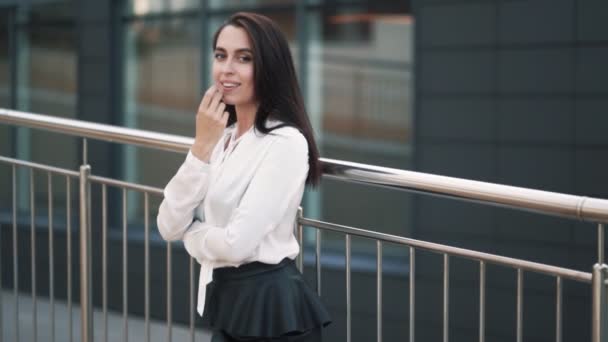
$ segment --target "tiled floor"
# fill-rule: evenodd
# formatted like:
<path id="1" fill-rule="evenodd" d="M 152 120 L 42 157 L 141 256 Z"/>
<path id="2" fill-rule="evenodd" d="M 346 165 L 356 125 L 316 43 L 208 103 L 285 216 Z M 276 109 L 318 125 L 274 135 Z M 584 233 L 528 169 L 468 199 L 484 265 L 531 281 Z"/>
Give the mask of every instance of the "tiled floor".
<path id="1" fill-rule="evenodd" d="M 0 342 L 11 342 L 16 341 L 15 326 L 15 299 L 13 291 L 0 291 L 2 307 Z M 26 293 L 19 293 L 19 340 L 27 342 L 34 341 L 33 313 L 32 296 Z M 51 342 L 51 330 L 50 301 L 46 298 L 37 297 L 37 341 L 46 342 Z M 68 315 L 68 308 L 66 302 L 56 300 L 54 305 L 55 319 L 55 342 L 69 342 Z M 108 312 L 108 341 L 114 342 L 123 341 L 123 320 L 122 313 Z M 144 320 L 138 317 L 128 318 L 128 341 L 144 341 Z M 168 341 L 167 336 L 168 331 L 165 322 L 150 321 L 150 342 Z M 188 326 L 173 324 L 171 331 L 172 342 L 191 341 L 191 336 Z M 103 313 L 98 309 L 94 313 L 94 341 L 102 342 L 104 338 L 103 329 Z M 80 312 L 79 307 L 73 305 L 72 312 L 72 341 L 80 342 Z M 210 332 L 200 329 L 195 331 L 195 342 L 210 342 Z"/>

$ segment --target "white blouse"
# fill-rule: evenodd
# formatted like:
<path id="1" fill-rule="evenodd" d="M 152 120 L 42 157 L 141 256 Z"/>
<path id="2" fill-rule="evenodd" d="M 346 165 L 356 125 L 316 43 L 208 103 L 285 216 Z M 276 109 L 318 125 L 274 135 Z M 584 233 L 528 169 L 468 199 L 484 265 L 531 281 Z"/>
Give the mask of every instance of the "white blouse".
<path id="1" fill-rule="evenodd" d="M 168 241 L 183 240 L 187 251 L 201 266 L 199 281 L 197 312 L 202 316 L 204 307 L 206 286 L 211 281 L 214 267 L 235 266 L 256 261 L 275 265 L 285 258 L 295 259 L 300 249 L 294 234 L 294 227 L 298 208 L 302 198 L 309 168 L 307 139 L 294 127 L 282 127 L 265 135 L 252 128 L 235 140 L 236 126 L 232 125 L 226 129 L 212 152 L 209 163 L 204 162 L 189 152 L 184 162 L 164 189 L 164 199 L 160 205 L 157 220 L 158 229 L 163 238 Z M 273 127 L 281 122 L 268 120 L 267 127 Z"/>

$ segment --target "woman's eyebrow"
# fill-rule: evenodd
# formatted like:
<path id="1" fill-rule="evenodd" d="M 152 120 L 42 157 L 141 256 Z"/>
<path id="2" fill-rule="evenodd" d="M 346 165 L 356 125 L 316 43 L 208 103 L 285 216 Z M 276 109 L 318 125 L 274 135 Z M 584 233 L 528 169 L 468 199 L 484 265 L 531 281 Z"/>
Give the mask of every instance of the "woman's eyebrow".
<path id="1" fill-rule="evenodd" d="M 252 50 L 248 48 L 241 48 L 234 51 L 237 53 L 245 52 L 252 53 Z M 226 52 L 226 49 L 222 47 L 216 47 L 216 51 Z"/>

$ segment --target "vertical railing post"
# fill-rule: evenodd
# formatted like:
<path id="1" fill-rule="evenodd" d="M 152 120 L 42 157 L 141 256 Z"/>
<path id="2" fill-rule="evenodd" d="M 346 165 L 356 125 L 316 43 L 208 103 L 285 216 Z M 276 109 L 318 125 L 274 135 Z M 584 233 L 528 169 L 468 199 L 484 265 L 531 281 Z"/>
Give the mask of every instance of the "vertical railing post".
<path id="1" fill-rule="evenodd" d="M 92 299 L 91 259 L 91 242 L 89 222 L 90 210 L 89 196 L 90 192 L 90 183 L 89 178 L 91 171 L 90 165 L 81 165 L 80 169 L 79 186 L 80 194 L 79 198 L 80 212 L 80 292 L 81 318 L 81 342 L 93 342 Z"/>
<path id="2" fill-rule="evenodd" d="M 303 233 L 303 226 L 301 222 L 301 220 L 303 217 L 303 211 L 302 207 L 299 207 L 297 213 L 296 227 L 297 239 L 300 246 L 300 252 L 297 258 L 297 266 L 300 272 L 303 273 L 303 262 L 304 256 Z"/>
<path id="3" fill-rule="evenodd" d="M 606 289 L 606 281 L 608 278 L 608 266 L 604 264 L 596 264 L 593 266 L 592 281 L 592 342 L 601 342 L 608 341 L 607 321 L 608 305 Z"/>
<path id="4" fill-rule="evenodd" d="M 598 224 L 598 262 L 593 266 L 592 281 L 592 342 L 601 342 L 608 341 L 608 306 L 606 282 L 608 278 L 608 266 L 604 262 L 604 251 L 605 245 L 604 228 L 603 224 Z"/>
<path id="5" fill-rule="evenodd" d="M 4 341 L 4 340 L 3 333 L 4 335 L 3 319 L 2 310 L 0 310 L 0 342 Z M 2 286 L 2 267 L 1 254 L 3 253 L 0 253 L 0 289 Z M 2 300 L 3 294 L 1 290 L 0 292 L 0 308 L 4 309 L 3 308 L 3 304 Z M 0 246 L 2 245 L 1 241 L 2 231 L 2 227 L 0 224 Z"/>

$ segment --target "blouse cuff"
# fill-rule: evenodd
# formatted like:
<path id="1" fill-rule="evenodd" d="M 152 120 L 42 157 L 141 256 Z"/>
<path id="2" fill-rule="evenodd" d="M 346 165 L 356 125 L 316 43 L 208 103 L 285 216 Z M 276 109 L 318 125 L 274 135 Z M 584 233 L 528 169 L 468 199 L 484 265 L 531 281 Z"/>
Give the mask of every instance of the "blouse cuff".
<path id="1" fill-rule="evenodd" d="M 193 154 L 191 150 L 189 150 L 185 162 L 190 165 L 200 170 L 201 171 L 207 171 L 207 170 L 210 166 L 210 164 L 200 159 Z"/>

